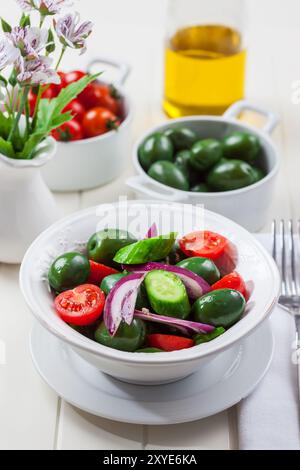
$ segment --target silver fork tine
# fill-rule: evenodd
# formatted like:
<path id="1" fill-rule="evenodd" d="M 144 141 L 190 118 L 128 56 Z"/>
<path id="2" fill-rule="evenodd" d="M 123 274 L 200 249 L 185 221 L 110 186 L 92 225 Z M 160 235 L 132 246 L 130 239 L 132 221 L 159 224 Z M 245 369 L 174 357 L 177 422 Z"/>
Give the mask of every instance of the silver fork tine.
<path id="1" fill-rule="evenodd" d="M 280 220 L 280 243 L 281 261 L 280 265 L 281 269 L 281 277 L 282 295 L 287 295 L 287 287 L 286 266 L 286 256 L 285 235 L 285 225 L 284 220 Z"/>
<path id="2" fill-rule="evenodd" d="M 294 232 L 293 221 L 289 219 L 289 225 L 288 223 L 289 231 L 289 248 L 290 252 L 291 268 L 291 273 L 292 277 L 291 282 L 291 291 L 292 295 L 297 295 L 297 283 L 296 262 L 296 257 L 294 239 Z"/>
<path id="3" fill-rule="evenodd" d="M 276 263 L 277 261 L 277 242 L 276 238 L 277 232 L 277 227 L 276 220 L 273 220 L 272 225 L 272 255 L 275 261 Z M 299 235 L 300 233 L 300 223 L 299 225 Z"/>

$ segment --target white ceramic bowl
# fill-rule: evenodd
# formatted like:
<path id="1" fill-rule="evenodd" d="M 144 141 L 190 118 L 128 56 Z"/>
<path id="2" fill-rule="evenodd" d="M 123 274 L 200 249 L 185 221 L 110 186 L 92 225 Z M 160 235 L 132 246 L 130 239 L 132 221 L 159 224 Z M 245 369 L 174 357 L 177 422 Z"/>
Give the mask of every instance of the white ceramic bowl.
<path id="1" fill-rule="evenodd" d="M 114 61 L 105 59 L 99 59 L 90 64 L 88 71 L 97 64 L 107 64 L 116 67 L 119 71 L 118 79 L 114 83 L 122 99 L 125 118 L 124 119 L 117 131 L 113 130 L 97 137 L 71 142 L 58 142 L 56 157 L 44 168 L 42 173 L 45 181 L 51 190 L 64 192 L 73 191 L 86 190 L 101 186 L 117 178 L 125 169 L 130 149 L 130 126 L 132 119 L 132 109 L 128 97 L 123 89 L 123 85 L 129 73 L 129 66 L 125 64 L 120 64 Z"/>
<path id="2" fill-rule="evenodd" d="M 148 131 L 135 145 L 133 156 L 134 165 L 138 175 L 127 180 L 127 184 L 134 190 L 138 198 L 146 198 L 194 204 L 203 204 L 206 209 L 219 213 L 233 220 L 252 232 L 260 230 L 266 222 L 267 214 L 272 198 L 274 187 L 275 179 L 279 170 L 279 155 L 270 137 L 271 132 L 278 123 L 278 119 L 273 113 L 263 110 L 244 101 L 240 101 L 235 104 L 221 117 L 205 116 L 187 117 L 169 121 Z M 249 132 L 257 136 L 261 144 L 263 150 L 262 154 L 267 175 L 264 179 L 253 185 L 242 189 L 224 192 L 206 193 L 198 193 L 178 190 L 164 185 L 149 177 L 140 164 L 138 156 L 138 150 L 143 141 L 151 134 L 171 128 L 181 127 L 184 126 L 197 132 L 200 138 L 221 138 L 235 131 L 244 131 Z M 268 119 L 263 130 L 258 130 L 236 119 L 240 113 L 246 110 L 251 110 L 263 115 Z"/>
<path id="3" fill-rule="evenodd" d="M 31 311 L 44 328 L 71 346 L 76 353 L 105 373 L 125 381 L 146 384 L 166 383 L 188 376 L 202 367 L 205 375 L 205 367 L 212 365 L 215 358 L 226 350 L 243 341 L 245 337 L 253 332 L 271 313 L 277 301 L 280 283 L 277 267 L 265 249 L 245 230 L 231 221 L 219 215 L 206 211 L 198 210 L 194 207 L 180 204 L 168 204 L 161 202 L 133 201 L 128 203 L 109 204 L 78 212 L 56 223 L 36 239 L 25 256 L 20 273 L 20 284 L 22 292 Z M 53 305 L 53 296 L 50 292 L 47 281 L 47 273 L 50 265 L 56 257 L 66 251 L 84 249 L 86 242 L 95 231 L 105 227 L 116 227 L 116 220 L 119 220 L 119 228 L 129 229 L 139 223 L 139 230 L 130 230 L 141 238 L 154 219 L 158 224 L 162 223 L 161 233 L 167 233 L 168 229 L 178 230 L 180 236 L 203 227 L 226 235 L 236 245 L 239 255 L 237 269 L 247 281 L 253 281 L 254 287 L 245 317 L 222 336 L 209 343 L 178 352 L 154 354 L 128 353 L 108 348 L 88 339 L 72 329 L 56 315 Z"/>

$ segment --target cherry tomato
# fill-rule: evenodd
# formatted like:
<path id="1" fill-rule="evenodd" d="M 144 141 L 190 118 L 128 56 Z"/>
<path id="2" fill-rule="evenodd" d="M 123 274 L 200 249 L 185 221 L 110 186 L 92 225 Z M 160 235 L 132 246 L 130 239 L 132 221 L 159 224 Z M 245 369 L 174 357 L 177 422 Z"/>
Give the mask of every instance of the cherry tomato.
<path id="1" fill-rule="evenodd" d="M 54 138 L 58 141 L 68 142 L 71 141 L 75 141 L 83 139 L 83 137 L 82 128 L 80 124 L 77 120 L 73 119 L 73 120 L 67 122 L 58 128 L 53 130 L 51 133 Z"/>
<path id="2" fill-rule="evenodd" d="M 208 258 L 214 260 L 218 258 L 223 254 L 225 249 L 228 242 L 226 238 L 216 233 L 208 231 L 196 231 L 187 235 L 180 240 L 179 245 L 181 250 L 186 256 L 190 257 L 194 257 L 198 256 Z"/>
<path id="3" fill-rule="evenodd" d="M 84 135 L 87 137 L 95 137 L 103 134 L 113 129 L 117 129 L 120 125 L 120 121 L 118 120 L 117 116 L 110 111 L 101 107 L 97 107 L 92 109 L 86 113 L 82 123 Z"/>
<path id="4" fill-rule="evenodd" d="M 76 70 L 65 74 L 65 79 L 66 86 L 72 83 L 76 82 L 87 75 L 84 71 Z M 89 84 L 77 97 L 77 98 L 86 109 L 85 102 L 85 96 L 89 96 L 90 92 L 93 86 L 93 84 Z"/>
<path id="5" fill-rule="evenodd" d="M 30 114 L 31 118 L 34 114 L 37 100 L 37 96 L 36 95 L 31 88 L 28 95 L 28 101 L 30 112 Z"/>
<path id="6" fill-rule="evenodd" d="M 194 340 L 183 337 L 169 335 L 159 334 L 152 334 L 147 337 L 149 346 L 155 348 L 168 352 L 180 350 L 190 348 L 194 346 Z"/>
<path id="7" fill-rule="evenodd" d="M 85 109 L 81 103 L 77 100 L 76 99 L 72 101 L 64 108 L 63 112 L 65 112 L 70 111 L 74 119 L 75 118 L 77 122 L 82 122 L 83 118 L 85 114 Z"/>
<path id="8" fill-rule="evenodd" d="M 104 85 L 106 84 L 93 83 L 81 94 L 80 98 L 82 103 L 85 107 L 88 110 L 95 107 L 103 107 L 111 111 L 116 115 L 120 114 L 120 96 L 115 88 L 112 86 Z"/>
<path id="9" fill-rule="evenodd" d="M 108 267 L 102 264 L 94 262 L 95 261 L 90 260 L 90 273 L 87 283 L 92 284 L 99 285 L 102 281 L 102 280 L 108 276 L 120 273 L 116 270 L 110 267 Z"/>
<path id="10" fill-rule="evenodd" d="M 85 89 L 78 97 L 81 103 L 85 108 L 86 110 L 90 110 L 91 108 L 98 107 L 102 107 L 105 100 L 105 95 L 109 93 L 109 89 L 108 86 L 104 85 L 100 85 L 97 83 L 93 83 Z"/>
<path id="11" fill-rule="evenodd" d="M 65 73 L 60 71 L 58 73 L 59 77 L 60 75 L 61 83 L 59 84 L 51 84 L 49 88 L 50 91 L 51 89 L 52 97 L 57 97 L 62 89 L 66 87 L 67 85 L 66 81 L 65 80 Z"/>
<path id="12" fill-rule="evenodd" d="M 212 285 L 211 289 L 214 290 L 227 289 L 225 288 L 232 289 L 238 291 L 246 298 L 247 296 L 247 290 L 246 285 L 242 277 L 236 272 L 233 272 L 225 276 L 220 280 L 214 284 Z"/>
<path id="13" fill-rule="evenodd" d="M 63 292 L 55 300 L 55 308 L 60 317 L 67 323 L 78 326 L 86 326 L 91 324 L 100 318 L 104 307 L 105 300 L 105 296 L 102 290 L 96 286 L 88 284 L 84 284 L 75 288 L 75 289 Z"/>

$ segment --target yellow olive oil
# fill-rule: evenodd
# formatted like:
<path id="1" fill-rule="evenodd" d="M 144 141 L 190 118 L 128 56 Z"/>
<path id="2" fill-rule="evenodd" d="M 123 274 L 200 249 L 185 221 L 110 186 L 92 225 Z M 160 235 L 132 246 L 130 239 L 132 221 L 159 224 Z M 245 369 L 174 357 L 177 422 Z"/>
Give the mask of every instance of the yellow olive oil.
<path id="1" fill-rule="evenodd" d="M 246 51 L 242 45 L 242 39 L 239 32 L 226 26 L 216 25 L 207 25 L 203 26 L 193 26 L 179 30 L 168 42 L 165 53 L 165 93 L 163 106 L 167 115 L 173 118 L 189 115 L 204 114 L 222 114 L 234 102 L 244 97 Z"/>

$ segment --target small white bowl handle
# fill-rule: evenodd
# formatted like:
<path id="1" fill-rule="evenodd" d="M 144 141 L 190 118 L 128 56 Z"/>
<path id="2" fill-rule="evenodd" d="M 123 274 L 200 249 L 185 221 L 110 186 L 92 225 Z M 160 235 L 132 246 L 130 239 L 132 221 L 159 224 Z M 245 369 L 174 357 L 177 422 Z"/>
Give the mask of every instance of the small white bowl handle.
<path id="1" fill-rule="evenodd" d="M 165 201 L 174 202 L 184 202 L 185 199 L 187 199 L 180 191 L 180 193 L 175 189 L 168 187 L 164 188 L 161 192 L 158 186 L 152 189 L 150 183 L 142 176 L 135 176 L 126 180 L 126 184 L 132 189 L 136 191 L 144 194 L 154 199 L 157 199 Z M 155 186 L 155 180 L 154 183 Z"/>
<path id="2" fill-rule="evenodd" d="M 271 112 L 249 103 L 245 100 L 241 100 L 232 105 L 224 114 L 223 117 L 228 119 L 237 118 L 241 112 L 246 110 L 250 110 L 262 115 L 266 117 L 267 121 L 265 125 L 262 129 L 262 131 L 270 135 L 279 122 L 279 117 L 275 113 Z"/>
<path id="3" fill-rule="evenodd" d="M 117 69 L 118 71 L 118 76 L 113 82 L 117 87 L 120 86 L 124 85 L 125 82 L 130 74 L 131 68 L 128 64 L 119 62 L 115 60 L 108 58 L 102 57 L 98 57 L 100 58 L 95 59 L 88 64 L 87 70 L 89 74 L 92 74 L 96 67 L 99 69 L 99 66 L 106 64 Z"/>

